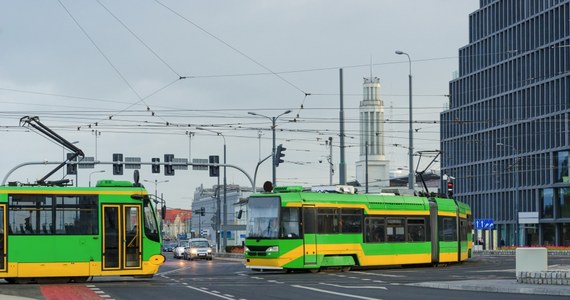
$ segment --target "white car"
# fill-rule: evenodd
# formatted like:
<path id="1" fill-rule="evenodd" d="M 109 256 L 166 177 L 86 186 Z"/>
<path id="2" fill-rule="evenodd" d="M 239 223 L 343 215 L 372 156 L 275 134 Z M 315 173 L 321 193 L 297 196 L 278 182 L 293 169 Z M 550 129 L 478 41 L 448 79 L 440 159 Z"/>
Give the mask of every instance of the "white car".
<path id="1" fill-rule="evenodd" d="M 184 259 L 188 260 L 201 259 L 212 260 L 212 248 L 209 243 L 207 239 L 201 238 L 195 238 L 190 240 L 188 246 L 185 250 L 184 255 Z"/>
<path id="2" fill-rule="evenodd" d="M 182 258 L 184 257 L 185 249 L 186 248 L 189 246 L 189 240 L 180 240 L 175 248 L 174 247 L 173 253 L 173 257 L 176 258 Z"/>

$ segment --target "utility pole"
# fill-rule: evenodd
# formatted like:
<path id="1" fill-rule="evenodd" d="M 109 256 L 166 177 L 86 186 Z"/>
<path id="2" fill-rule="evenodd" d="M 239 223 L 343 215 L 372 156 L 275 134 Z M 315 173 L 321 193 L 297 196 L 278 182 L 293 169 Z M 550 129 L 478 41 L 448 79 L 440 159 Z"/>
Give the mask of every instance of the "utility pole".
<path id="1" fill-rule="evenodd" d="M 340 152 L 339 175 L 339 184 L 343 185 L 346 184 L 346 173 L 345 156 L 344 125 L 344 115 L 343 92 L 343 70 L 341 67 L 339 71 L 340 83 L 340 110 L 339 114 L 340 132 Z"/>

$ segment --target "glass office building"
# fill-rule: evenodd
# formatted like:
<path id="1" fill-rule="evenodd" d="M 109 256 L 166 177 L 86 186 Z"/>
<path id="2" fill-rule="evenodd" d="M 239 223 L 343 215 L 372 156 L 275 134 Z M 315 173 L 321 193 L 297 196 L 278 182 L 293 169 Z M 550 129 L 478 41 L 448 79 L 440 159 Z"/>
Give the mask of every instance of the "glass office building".
<path id="1" fill-rule="evenodd" d="M 496 228 L 491 231 L 495 244 L 516 245 L 559 245 L 570 246 L 570 183 L 568 158 L 570 150 L 570 0 L 481 0 L 479 9 L 469 15 L 469 44 L 459 50 L 459 77 L 450 82 L 450 107 L 440 115 L 441 124 L 442 174 L 454 179 L 454 197 L 471 205 L 474 219 L 493 219 Z M 446 189 L 446 183 L 442 182 L 441 189 Z"/>

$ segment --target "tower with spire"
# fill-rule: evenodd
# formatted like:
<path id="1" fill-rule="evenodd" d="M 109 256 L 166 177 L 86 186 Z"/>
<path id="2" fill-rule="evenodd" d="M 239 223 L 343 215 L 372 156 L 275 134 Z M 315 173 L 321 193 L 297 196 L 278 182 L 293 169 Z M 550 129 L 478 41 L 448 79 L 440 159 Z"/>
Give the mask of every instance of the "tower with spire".
<path id="1" fill-rule="evenodd" d="M 356 163 L 356 177 L 361 186 L 363 193 L 368 181 L 369 193 L 375 192 L 379 192 L 381 187 L 389 186 L 389 161 L 385 159 L 384 130 L 384 107 L 383 102 L 380 98 L 380 78 L 370 76 L 370 78 L 364 78 L 363 89 L 363 99 L 360 103 L 360 115 L 359 119 L 360 129 L 360 148 L 359 159 Z"/>

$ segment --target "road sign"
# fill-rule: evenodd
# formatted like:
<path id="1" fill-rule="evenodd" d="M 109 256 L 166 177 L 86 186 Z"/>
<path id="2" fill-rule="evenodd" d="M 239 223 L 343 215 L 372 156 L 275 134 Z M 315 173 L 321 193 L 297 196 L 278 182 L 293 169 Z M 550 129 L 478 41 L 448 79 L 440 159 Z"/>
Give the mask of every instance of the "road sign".
<path id="1" fill-rule="evenodd" d="M 141 159 L 140 157 L 125 157 L 125 169 L 140 169 L 141 167 L 141 163 L 140 165 Z"/>
<path id="2" fill-rule="evenodd" d="M 173 158 L 173 162 L 172 160 L 174 170 L 188 170 L 188 159 L 186 158 Z"/>
<path id="3" fill-rule="evenodd" d="M 199 164 L 203 163 L 204 164 L 208 164 L 209 162 L 209 160 L 207 159 L 200 159 L 194 158 L 193 160 L 192 158 L 192 163 L 195 164 Z M 193 165 L 192 168 L 194 170 L 208 170 L 208 166 L 206 165 Z"/>
<path id="4" fill-rule="evenodd" d="M 78 168 L 83 169 L 85 169 L 90 168 L 90 169 L 94 168 L 94 157 L 84 157 L 78 164 Z"/>
<path id="5" fill-rule="evenodd" d="M 475 219 L 475 228 L 478 229 L 493 229 L 495 228 L 494 221 L 493 219 Z"/>

